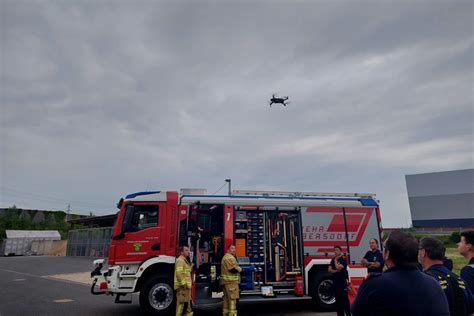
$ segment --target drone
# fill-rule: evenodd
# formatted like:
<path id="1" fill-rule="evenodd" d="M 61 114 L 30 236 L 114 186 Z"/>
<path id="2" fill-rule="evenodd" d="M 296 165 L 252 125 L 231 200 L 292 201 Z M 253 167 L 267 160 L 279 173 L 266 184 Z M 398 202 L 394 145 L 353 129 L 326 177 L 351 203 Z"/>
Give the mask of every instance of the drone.
<path id="1" fill-rule="evenodd" d="M 291 102 L 284 102 L 287 101 L 289 97 L 288 96 L 280 97 L 276 97 L 275 94 L 272 94 L 272 98 L 271 98 L 269 103 L 271 108 L 272 104 L 282 104 L 284 106 L 288 105 Z"/>

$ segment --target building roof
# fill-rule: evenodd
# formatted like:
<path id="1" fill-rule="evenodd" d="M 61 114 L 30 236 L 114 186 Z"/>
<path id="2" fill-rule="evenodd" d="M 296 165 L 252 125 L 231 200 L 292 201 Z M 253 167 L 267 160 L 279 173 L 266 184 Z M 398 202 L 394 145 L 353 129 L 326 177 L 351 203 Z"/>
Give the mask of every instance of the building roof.
<path id="1" fill-rule="evenodd" d="M 9 238 L 54 238 L 61 239 L 60 233 L 58 231 L 46 230 L 40 231 L 42 230 L 6 230 L 6 237 Z"/>
<path id="2" fill-rule="evenodd" d="M 71 219 L 67 221 L 69 224 L 76 225 L 94 226 L 105 227 L 110 227 L 114 225 L 115 220 L 117 216 L 117 214 L 108 214 L 110 215 L 94 216 L 86 217 L 74 219 Z"/>

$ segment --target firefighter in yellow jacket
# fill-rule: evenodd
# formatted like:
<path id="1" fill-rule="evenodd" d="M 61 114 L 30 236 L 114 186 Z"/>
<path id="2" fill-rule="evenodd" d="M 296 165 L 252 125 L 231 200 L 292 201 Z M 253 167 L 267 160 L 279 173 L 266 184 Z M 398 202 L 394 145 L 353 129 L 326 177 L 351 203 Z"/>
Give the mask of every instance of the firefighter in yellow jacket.
<path id="1" fill-rule="evenodd" d="M 180 248 L 180 255 L 176 261 L 174 279 L 174 288 L 176 291 L 176 315 L 182 316 L 183 315 L 190 316 L 194 315 L 191 307 L 191 295 L 192 281 L 191 277 L 192 265 L 189 260 L 189 256 L 190 252 L 188 247 L 184 246 Z"/>
<path id="2" fill-rule="evenodd" d="M 239 298 L 240 273 L 242 270 L 238 264 L 236 257 L 236 250 L 235 245 L 229 245 L 227 252 L 224 256 L 221 263 L 221 271 L 220 284 L 224 286 L 223 307 L 223 316 L 237 316 L 237 309 L 236 305 Z"/>

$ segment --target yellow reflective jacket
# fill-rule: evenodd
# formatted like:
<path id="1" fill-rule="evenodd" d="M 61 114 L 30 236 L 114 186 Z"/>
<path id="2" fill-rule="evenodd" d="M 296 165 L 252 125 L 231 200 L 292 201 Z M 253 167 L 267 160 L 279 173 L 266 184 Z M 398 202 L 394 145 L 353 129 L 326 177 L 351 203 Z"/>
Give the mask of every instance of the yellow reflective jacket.
<path id="1" fill-rule="evenodd" d="M 239 284 L 240 282 L 240 273 L 242 270 L 238 264 L 236 257 L 229 253 L 226 253 L 222 259 L 221 264 L 221 272 L 220 283 L 221 285 L 230 284 Z M 232 272 L 229 270 L 232 270 L 234 269 L 239 272 Z"/>
<path id="2" fill-rule="evenodd" d="M 192 264 L 187 260 L 188 259 L 181 255 L 177 258 L 175 266 L 174 283 L 174 289 L 182 288 L 183 287 L 187 289 L 191 289 L 192 282 L 191 279 Z"/>

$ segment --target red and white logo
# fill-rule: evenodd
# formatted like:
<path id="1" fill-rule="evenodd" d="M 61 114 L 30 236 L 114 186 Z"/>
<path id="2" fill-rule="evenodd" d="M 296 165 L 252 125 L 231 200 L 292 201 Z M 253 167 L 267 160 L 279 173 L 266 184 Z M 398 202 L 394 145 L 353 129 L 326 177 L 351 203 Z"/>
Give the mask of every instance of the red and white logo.
<path id="1" fill-rule="evenodd" d="M 344 213 L 342 208 L 324 207 L 308 207 L 304 215 L 303 238 L 305 247 L 323 247 L 316 250 L 320 253 L 332 252 L 334 248 L 327 248 L 339 244 L 344 248 L 347 248 L 347 240 L 350 247 L 359 246 L 366 230 L 370 219 L 374 212 L 374 208 L 346 208 Z"/>

